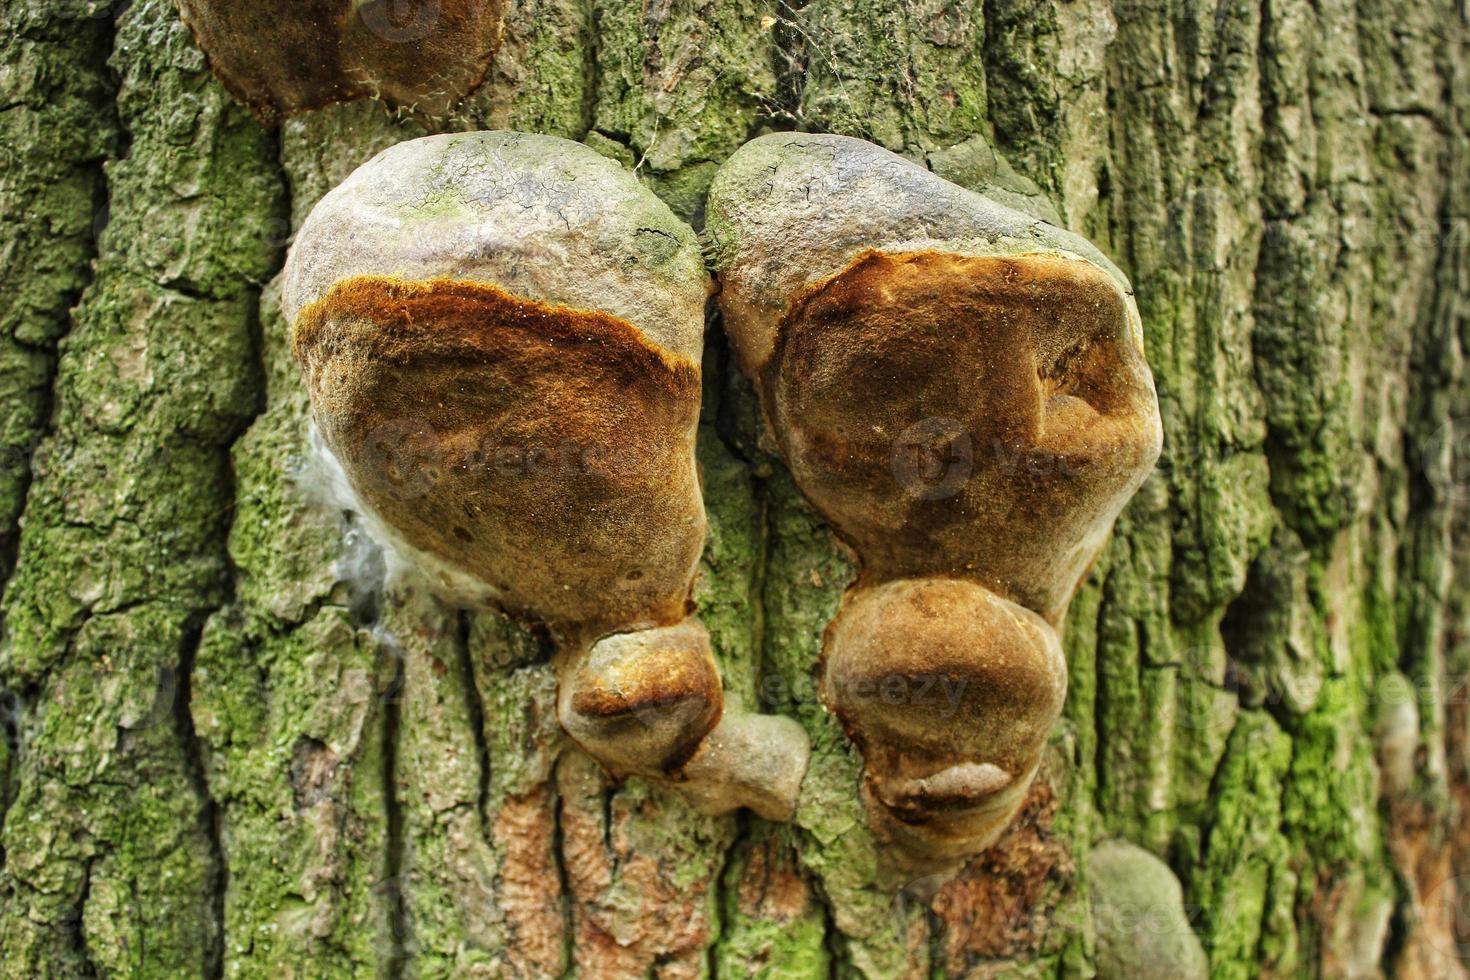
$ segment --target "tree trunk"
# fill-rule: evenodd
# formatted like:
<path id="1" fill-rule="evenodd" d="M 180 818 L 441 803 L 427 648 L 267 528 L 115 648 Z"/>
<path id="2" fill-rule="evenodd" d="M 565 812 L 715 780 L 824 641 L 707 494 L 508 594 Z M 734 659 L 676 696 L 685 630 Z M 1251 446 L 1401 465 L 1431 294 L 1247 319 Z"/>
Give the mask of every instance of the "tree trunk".
<path id="1" fill-rule="evenodd" d="M 802 721 L 814 752 L 794 822 L 698 815 L 670 788 L 632 778 L 618 786 L 559 736 L 547 650 L 501 618 L 455 612 L 393 576 L 351 515 L 333 511 L 311 479 L 308 410 L 272 285 L 292 233 L 319 197 L 380 149 L 427 130 L 371 101 L 342 105 L 262 129 L 217 83 L 169 0 L 6 0 L 0 116 L 0 581 L 3 585 L 0 970 L 5 976 L 901 976 L 1184 975 L 1202 947 L 1212 976 L 1462 976 L 1470 868 L 1470 551 L 1470 447 L 1461 348 L 1470 342 L 1470 172 L 1465 12 L 1458 0 L 917 0 L 886 4 L 757 0 L 514 0 L 493 73 L 444 129 L 514 128 L 576 138 L 625 163 L 696 228 L 713 170 L 746 139 L 770 128 L 846 133 L 877 142 L 977 191 L 999 187 L 1092 239 L 1133 278 L 1166 424 L 1164 460 L 1125 514 L 1068 618 L 1068 707 L 1025 812 L 1005 838 L 953 881 L 896 894 L 875 886 L 876 855 L 857 793 L 861 759 L 815 696 L 813 664 L 852 567 L 758 436 L 756 400 L 712 322 L 699 453 L 711 528 L 697 599 L 731 699 Z"/>

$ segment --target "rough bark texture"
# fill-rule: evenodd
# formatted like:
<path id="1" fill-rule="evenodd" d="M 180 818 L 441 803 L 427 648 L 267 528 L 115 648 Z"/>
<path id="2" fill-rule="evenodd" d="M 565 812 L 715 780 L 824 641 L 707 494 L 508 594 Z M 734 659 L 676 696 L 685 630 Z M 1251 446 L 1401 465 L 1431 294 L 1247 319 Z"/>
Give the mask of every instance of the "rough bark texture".
<path id="1" fill-rule="evenodd" d="M 1133 277 L 1165 417 L 1165 460 L 1126 513 L 1067 624 L 1071 690 L 1046 766 L 1020 823 L 955 881 L 897 896 L 874 888 L 875 856 L 855 789 L 861 760 L 815 697 L 812 663 L 852 568 L 758 436 L 755 403 L 715 323 L 709 333 L 700 453 L 711 528 L 697 599 L 733 700 L 798 717 L 813 738 L 813 762 L 793 824 L 698 816 L 671 791 L 634 779 L 618 787 L 558 737 L 547 651 L 501 619 L 457 613 L 384 576 L 383 557 L 319 487 L 301 386 L 271 284 L 290 234 L 321 195 L 379 149 L 428 130 L 364 101 L 261 127 L 216 83 L 169 0 L 9 0 L 0 11 L 0 581 L 4 581 L 0 763 L 0 972 L 7 976 L 947 976 L 1117 975 L 1131 936 L 1187 918 L 1216 976 L 1458 976 L 1470 872 L 1470 421 L 1461 350 L 1470 342 L 1470 168 L 1465 13 L 1457 0 L 922 0 L 885 4 L 743 0 L 516 0 L 491 78 L 444 128 L 518 128 L 580 139 L 627 165 L 696 225 L 714 168 L 749 137 L 768 128 L 839 132 L 871 139 L 971 188 L 996 190 L 1091 237 Z M 1129 898 L 1160 867 L 1111 843 L 1093 871 L 1094 845 L 1116 837 L 1163 858 L 1182 886 L 1182 909 L 1165 882 L 1155 909 Z M 1189 946 L 1172 933 L 1152 957 L 1165 976 L 1186 970 Z"/>

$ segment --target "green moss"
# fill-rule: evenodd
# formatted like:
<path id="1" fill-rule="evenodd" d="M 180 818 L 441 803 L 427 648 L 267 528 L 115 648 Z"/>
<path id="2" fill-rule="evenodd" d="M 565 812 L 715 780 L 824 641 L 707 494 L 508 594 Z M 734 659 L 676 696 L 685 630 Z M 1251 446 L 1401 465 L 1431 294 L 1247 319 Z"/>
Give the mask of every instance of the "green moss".
<path id="1" fill-rule="evenodd" d="M 84 4 L 48 0 L 9 3 L 0 14 L 0 91 L 0 142 L 7 150 L 0 176 L 0 280 L 7 284 L 0 299 L 0 586 L 11 570 L 34 450 L 42 434 L 50 401 L 49 387 L 55 367 L 55 344 L 68 327 L 68 311 L 87 282 L 103 200 L 100 162 L 116 143 L 116 122 L 110 102 L 112 85 L 105 68 L 110 26 Z"/>
<path id="2" fill-rule="evenodd" d="M 1377 847 L 1374 824 L 1364 819 L 1366 810 L 1374 808 L 1375 792 L 1371 745 L 1357 736 L 1364 728 L 1363 707 L 1367 694 L 1358 678 L 1343 678 L 1329 680 L 1320 695 L 1316 709 L 1302 719 L 1299 729 L 1293 733 L 1293 757 L 1284 802 L 1284 816 L 1294 835 L 1324 866 L 1359 863 L 1371 857 Z"/>
<path id="3" fill-rule="evenodd" d="M 651 190 L 667 203 L 678 217 L 698 228 L 703 224 L 705 199 L 719 165 L 712 161 L 688 165 L 669 173 L 650 172 L 645 178 Z"/>
<path id="4" fill-rule="evenodd" d="M 591 125 L 592 96 L 591 62 L 598 45 L 592 4 L 586 0 L 525 0 L 507 7 L 503 41 L 486 82 L 467 102 L 452 125 L 456 128 L 509 129 L 581 140 Z"/>
<path id="5" fill-rule="evenodd" d="M 1348 409 L 1352 396 L 1344 360 L 1343 323 L 1324 307 L 1332 300 L 1325 288 L 1332 251 L 1324 247 L 1326 216 L 1315 212 L 1301 221 L 1271 225 L 1262 246 L 1257 328 L 1252 338 L 1258 374 L 1271 428 L 1272 491 L 1287 520 L 1310 542 L 1319 542 L 1346 524 L 1352 514 L 1356 458 L 1349 448 Z"/>
<path id="6" fill-rule="evenodd" d="M 57 381 L 59 439 L 43 452 L 44 467 L 32 493 L 18 568 L 6 596 L 9 667 L 22 676 L 37 676 L 64 654 L 67 639 L 89 616 L 123 608 L 146 597 L 179 602 L 183 608 L 208 608 L 224 599 L 226 564 L 221 546 L 227 515 L 217 503 L 229 489 L 221 446 L 254 408 L 254 376 L 237 366 L 250 361 L 249 304 L 245 296 L 219 301 L 199 300 L 163 289 L 107 260 L 82 306 Z"/>
<path id="7" fill-rule="evenodd" d="M 1191 857 L 1192 878 L 1187 883 L 1186 904 L 1199 908 L 1206 949 L 1211 959 L 1211 976 L 1255 976 L 1255 956 L 1267 908 L 1280 898 L 1278 877 L 1286 871 L 1290 848 L 1278 832 L 1283 811 L 1282 786 L 1291 765 L 1292 741 L 1262 712 L 1244 712 L 1231 737 L 1211 796 L 1202 853 Z"/>
<path id="8" fill-rule="evenodd" d="M 678 213 L 691 215 L 692 194 L 683 188 L 690 175 L 674 173 L 694 163 L 719 164 L 746 140 L 758 115 L 775 95 L 772 33 L 776 4 L 771 0 L 740 0 L 711 4 L 697 0 L 681 0 L 647 9 L 608 0 L 594 0 L 597 80 L 593 127 L 628 143 L 641 164 L 654 174 L 667 175 L 676 192 L 668 200 Z"/>
<path id="9" fill-rule="evenodd" d="M 617 161 L 630 171 L 634 170 L 637 161 L 633 151 L 623 144 L 595 130 L 588 133 L 583 141 L 586 145 L 605 157 Z"/>
<path id="10" fill-rule="evenodd" d="M 1096 801 L 1103 828 L 1159 851 L 1179 826 L 1181 811 L 1209 795 L 1209 781 L 1233 716 L 1216 699 L 1224 674 L 1223 653 L 1208 627 L 1177 626 L 1160 597 L 1168 595 L 1168 573 L 1175 544 L 1169 533 L 1170 514 L 1158 506 L 1164 482 L 1152 479 L 1120 521 L 1101 571 L 1101 594 L 1096 612 L 1094 662 L 1096 692 L 1088 724 L 1096 749 Z M 1085 647 L 1070 656 L 1076 666 Z"/>
<path id="11" fill-rule="evenodd" d="M 394 694 L 397 704 L 396 765 L 391 775 L 401 826 L 394 886 L 401 895 L 404 919 L 401 952 L 428 975 L 446 975 L 490 966 L 507 937 L 501 919 L 483 885 L 494 869 L 481 808 L 484 761 L 473 738 L 463 740 L 465 719 L 473 719 L 474 677 L 460 668 L 464 657 L 458 617 L 415 590 L 389 588 L 381 628 L 394 638 L 403 663 L 402 684 Z"/>
<path id="12" fill-rule="evenodd" d="M 828 976 L 831 958 L 826 939 L 826 923 L 821 905 L 805 883 L 795 885 L 785 877 L 799 873 L 791 829 L 759 821 L 733 849 L 722 882 L 721 933 L 713 947 L 716 976 L 746 976 L 776 979 Z"/>
<path id="13" fill-rule="evenodd" d="M 986 75 L 990 87 L 988 113 L 998 148 L 1027 175 L 1050 193 L 1060 191 L 1067 92 L 1071 82 L 1056 66 L 1063 44 L 1057 6 L 1047 0 L 1023 0 L 1017 3 L 987 3 L 984 48 Z"/>
<path id="14" fill-rule="evenodd" d="M 379 959 L 387 917 L 384 825 L 374 818 L 380 811 L 382 705 L 387 692 L 378 679 L 390 676 L 381 647 L 353 626 L 346 610 L 328 607 L 301 628 L 280 636 L 254 635 L 231 611 L 215 617 L 207 629 L 196 661 L 192 716 L 206 751 L 208 785 L 222 807 L 230 886 L 225 898 L 225 974 L 232 976 L 267 976 L 291 967 L 315 975 L 355 975 Z M 315 751 L 333 762 L 305 776 L 304 766 Z M 355 842 L 350 850 L 332 849 L 333 840 Z"/>
<path id="15" fill-rule="evenodd" d="M 763 558 L 760 505 L 747 468 L 726 449 L 712 426 L 701 426 L 698 453 L 709 528 L 704 554 L 702 573 L 695 586 L 696 615 L 710 632 L 727 695 L 752 710 L 766 710 L 758 693 L 759 673 L 756 639 L 760 631 L 758 586 Z"/>
<path id="16" fill-rule="evenodd" d="M 237 216 L 276 214 L 282 197 L 267 136 L 224 98 L 168 2 L 143 0 L 121 18 L 112 64 L 119 76 L 118 113 L 130 140 L 127 154 L 106 166 L 110 214 L 93 283 L 84 295 L 58 365 L 52 435 L 39 453 L 15 575 L 6 594 L 6 683 L 29 687 L 41 707 L 18 771 L 16 803 L 5 825 L 7 905 L 14 913 L 0 948 L 7 974 L 70 972 L 83 958 L 108 975 L 167 976 L 207 972 L 221 951 L 216 905 L 219 852 L 206 811 L 201 774 L 186 710 L 192 648 L 205 615 L 227 597 L 229 566 L 223 550 L 230 488 L 226 448 L 257 406 L 258 377 L 252 370 L 252 289 L 267 272 L 276 249 Z"/>
<path id="17" fill-rule="evenodd" d="M 825 923 L 819 914 L 793 922 L 777 922 L 749 919 L 742 920 L 740 930 L 723 936 L 716 946 L 716 969 L 723 975 L 747 976 L 764 980 L 781 980 L 827 976 L 830 968 L 830 957 L 825 946 Z"/>
<path id="18" fill-rule="evenodd" d="M 11 727 L 19 721 L 19 717 L 11 717 L 0 730 L 0 824 L 2 824 L 13 797 L 13 772 L 15 757 Z M 14 706 L 8 706 L 4 709 L 18 716 L 20 711 Z"/>
<path id="19" fill-rule="evenodd" d="M 967 1 L 929 9 L 921 16 L 900 7 L 849 4 L 818 0 L 802 6 L 796 18 L 807 75 L 799 106 L 799 119 L 804 128 L 865 138 L 896 152 L 922 153 L 961 142 L 978 132 L 988 132 L 986 79 L 980 45 L 985 34 L 983 4 Z"/>

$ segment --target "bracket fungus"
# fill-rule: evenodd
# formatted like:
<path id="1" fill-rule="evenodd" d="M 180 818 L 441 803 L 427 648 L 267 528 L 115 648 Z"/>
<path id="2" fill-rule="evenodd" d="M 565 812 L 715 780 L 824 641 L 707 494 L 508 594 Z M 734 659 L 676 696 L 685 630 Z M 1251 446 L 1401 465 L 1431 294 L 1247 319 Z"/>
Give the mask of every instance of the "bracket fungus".
<path id="1" fill-rule="evenodd" d="M 860 575 L 826 634 L 820 690 L 866 758 L 864 792 L 873 827 L 900 873 L 950 868 L 995 841 L 1022 804 L 1066 695 L 1066 666 L 1057 632 L 1068 605 L 1122 510 L 1160 455 L 1162 428 L 1136 307 L 1126 278 L 1086 240 L 961 188 L 871 143 L 840 136 L 772 134 L 747 143 L 716 173 L 707 211 L 726 330 L 761 402 L 769 431 L 803 493 L 859 557 Z M 927 683 L 957 692 L 951 701 L 913 696 Z"/>
<path id="2" fill-rule="evenodd" d="M 491 607 L 544 628 L 556 643 L 560 719 L 570 736 L 612 772 L 677 780 L 706 811 L 748 806 L 771 819 L 789 819 L 808 758 L 805 733 L 789 718 L 727 714 L 707 631 L 688 616 L 706 525 L 695 455 L 704 310 L 709 288 L 695 234 L 623 168 L 580 144 L 552 137 L 496 132 L 436 136 L 398 144 L 368 162 L 319 202 L 299 232 L 287 263 L 282 301 L 318 428 L 377 533 L 452 602 Z M 764 752 L 740 751 L 754 737 Z"/>
<path id="3" fill-rule="evenodd" d="M 379 98 L 393 107 L 411 109 L 429 116 L 443 116 L 481 84 L 499 47 L 503 28 L 503 0 L 178 0 L 181 13 L 221 83 L 263 121 L 271 122 L 283 115 L 363 98 Z"/>

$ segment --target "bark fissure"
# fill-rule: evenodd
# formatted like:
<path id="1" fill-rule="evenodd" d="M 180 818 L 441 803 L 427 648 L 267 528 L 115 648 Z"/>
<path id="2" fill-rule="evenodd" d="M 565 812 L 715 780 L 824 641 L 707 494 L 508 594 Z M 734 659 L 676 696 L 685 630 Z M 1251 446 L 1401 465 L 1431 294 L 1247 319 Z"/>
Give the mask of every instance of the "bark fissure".
<path id="1" fill-rule="evenodd" d="M 172 709 L 176 734 L 186 751 L 185 764 L 189 781 L 199 800 L 201 825 L 207 841 L 212 866 L 208 892 L 214 923 L 214 930 L 203 952 L 202 975 L 213 980 L 224 977 L 225 905 L 228 884 L 228 867 L 221 836 L 220 811 L 209 790 L 204 759 L 205 750 L 196 730 L 191 710 L 193 671 L 203 630 L 202 621 L 200 626 L 189 630 L 185 638 L 178 671 L 175 700 Z"/>
<path id="2" fill-rule="evenodd" d="M 3 19 L 6 40 L 0 43 L 0 57 L 8 64 L 27 57 L 55 61 L 54 75 L 13 73 L 0 87 L 9 99 L 2 125 L 17 131 L 5 140 L 13 154 L 0 185 L 0 196 L 9 201 L 6 238 L 13 243 L 11 256 L 0 263 L 14 298 L 0 305 L 0 370 L 27 373 L 23 391 L 10 392 L 0 426 L 0 595 L 14 567 L 19 546 L 18 522 L 29 497 L 36 455 L 52 425 L 58 347 L 71 325 L 70 312 L 92 281 L 100 236 L 106 227 L 107 185 L 102 165 L 119 141 L 113 105 L 119 79 L 108 66 L 115 40 L 114 17 L 104 21 L 60 5 L 37 1 L 9 5 Z M 65 217 L 35 207 L 38 196 L 73 183 L 81 184 L 61 204 L 82 205 L 84 231 L 67 233 Z M 53 127 L 76 134 L 56 145 L 29 146 L 26 133 L 37 127 Z M 26 369 L 23 359 L 27 353 L 37 355 L 40 364 Z M 83 105 L 90 116 L 85 125 L 73 115 Z M 61 280 L 48 289 L 49 279 Z"/>
<path id="3" fill-rule="evenodd" d="M 488 837 L 489 825 L 487 806 L 493 763 L 485 735 L 485 713 L 483 700 L 477 684 L 470 643 L 471 621 L 469 612 L 460 612 L 455 645 L 459 658 L 459 666 L 466 695 L 467 717 L 476 752 L 479 775 L 478 795 L 476 805 L 482 833 Z"/>
<path id="4" fill-rule="evenodd" d="M 79 975 L 92 979 L 101 975 L 92 959 L 86 940 L 83 917 L 92 888 L 93 876 L 93 869 L 97 859 L 93 857 L 88 859 L 83 869 L 82 886 L 67 925 L 67 940 L 71 943 L 72 951 L 79 966 Z"/>
<path id="5" fill-rule="evenodd" d="M 565 851 L 564 804 L 557 771 L 565 757 L 565 752 L 553 762 L 547 778 L 550 789 L 549 807 L 552 821 L 552 834 L 551 857 L 557 878 L 558 894 L 560 898 L 559 908 L 562 922 L 562 960 L 564 967 L 561 976 L 563 980 L 577 975 L 577 959 L 575 953 L 575 915 L 572 885 Z"/>
<path id="6" fill-rule="evenodd" d="M 389 948 L 385 964 L 386 975 L 393 980 L 405 977 L 410 961 L 412 923 L 408 915 L 403 883 L 405 850 L 404 814 L 399 795 L 399 763 L 398 752 L 400 743 L 402 694 L 405 682 L 405 667 L 400 657 L 383 706 L 384 720 L 381 733 L 383 765 L 382 789 L 386 820 L 385 877 L 383 881 L 383 900 L 387 908 Z"/>

